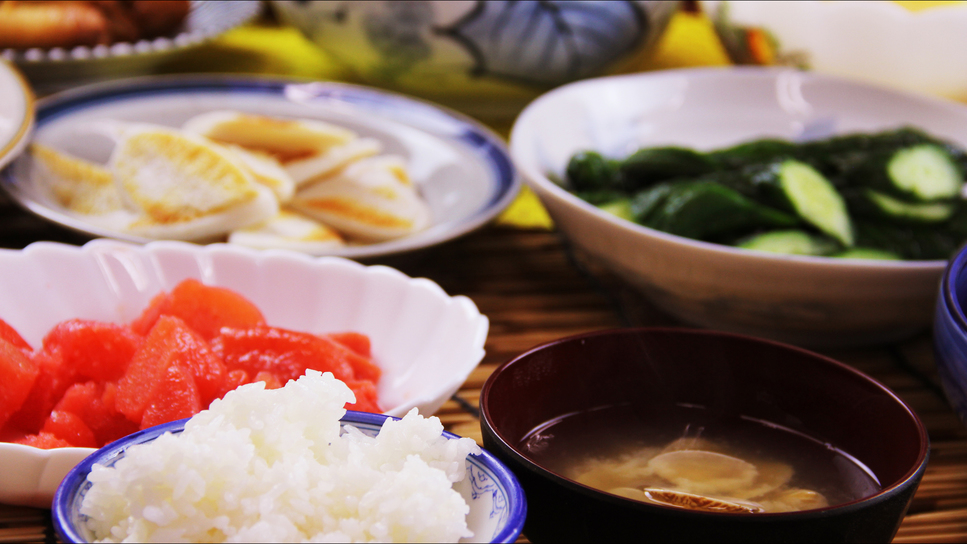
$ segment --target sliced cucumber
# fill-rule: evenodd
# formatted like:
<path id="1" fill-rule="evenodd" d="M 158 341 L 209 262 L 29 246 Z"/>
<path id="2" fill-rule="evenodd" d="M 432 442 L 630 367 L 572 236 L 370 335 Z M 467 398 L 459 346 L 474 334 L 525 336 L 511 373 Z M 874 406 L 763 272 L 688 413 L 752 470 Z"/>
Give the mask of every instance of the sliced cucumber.
<path id="1" fill-rule="evenodd" d="M 926 143 L 936 143 L 942 145 L 941 141 L 932 138 L 920 130 L 908 127 L 903 127 L 898 129 L 876 133 L 856 133 L 837 136 L 805 143 L 800 146 L 795 157 L 814 166 L 826 175 L 837 186 L 849 184 L 852 172 L 865 167 L 876 154 L 888 155 L 899 149 Z M 861 180 L 860 185 L 866 185 L 866 180 Z"/>
<path id="2" fill-rule="evenodd" d="M 953 198 L 959 195 L 964 183 L 963 175 L 959 167 L 946 150 L 936 145 L 924 144 L 898 150 L 891 155 L 886 164 L 886 176 L 889 183 L 903 194 L 909 194 L 920 201 L 928 201 Z"/>
<path id="3" fill-rule="evenodd" d="M 643 224 L 647 223 L 653 215 L 662 205 L 671 193 L 674 183 L 664 182 L 640 191 L 633 196 L 631 202 L 631 210 L 636 222 Z"/>
<path id="4" fill-rule="evenodd" d="M 801 230 L 781 230 L 767 232 L 751 236 L 740 241 L 736 246 L 741 248 L 774 253 L 818 256 L 827 255 L 839 249 L 839 244 L 828 238 L 813 235 Z"/>
<path id="5" fill-rule="evenodd" d="M 949 257 L 967 238 L 967 200 L 963 200 L 967 167 L 967 152 L 954 144 L 909 127 L 869 134 L 854 133 L 802 143 L 765 138 L 706 153 L 679 147 L 644 148 L 619 162 L 594 152 L 577 153 L 567 167 L 567 187 L 589 202 L 623 218 L 667 232 L 713 242 L 732 244 L 743 235 L 742 244 L 766 251 L 869 257 L 874 258 L 939 259 Z M 803 229 L 795 234 L 767 232 L 757 237 L 750 234 L 778 229 Z M 836 244 L 835 250 L 813 245 L 817 242 Z"/>
<path id="6" fill-rule="evenodd" d="M 766 189 L 777 193 L 777 197 L 785 200 L 787 204 L 800 218 L 838 241 L 844 246 L 851 247 L 854 242 L 854 238 L 851 220 L 844 199 L 827 178 L 814 168 L 803 162 L 792 160 L 787 160 L 778 164 L 774 171 L 774 180 L 769 176 L 767 171 L 758 177 L 757 182 Z"/>
<path id="7" fill-rule="evenodd" d="M 596 191 L 580 191 L 575 193 L 578 197 L 587 202 L 596 206 L 609 203 L 622 198 L 628 198 L 625 192 L 613 190 L 598 190 Z"/>
<path id="8" fill-rule="evenodd" d="M 751 165 L 774 161 L 780 158 L 789 157 L 794 157 L 798 151 L 798 146 L 790 141 L 775 139 L 759 139 L 723 149 L 710 152 L 708 156 L 719 164 L 721 168 L 730 169 L 742 168 Z"/>
<path id="9" fill-rule="evenodd" d="M 799 222 L 796 217 L 760 204 L 745 197 L 733 190 L 718 183 L 705 181 L 675 183 L 667 196 L 644 224 L 653 228 L 674 234 L 702 240 L 715 240 L 740 231 L 747 231 L 763 228 L 773 228 L 794 226 Z"/>
<path id="10" fill-rule="evenodd" d="M 717 164 L 704 154 L 691 149 L 679 147 L 656 147 L 640 149 L 621 162 L 620 167 L 621 182 L 626 190 L 635 191 L 648 187 L 659 182 L 675 178 L 695 177 L 717 170 Z"/>
<path id="11" fill-rule="evenodd" d="M 874 222 L 858 221 L 856 224 L 857 246 L 882 250 L 896 254 L 905 259 L 915 260 L 936 259 L 947 259 L 956 252 L 962 241 L 963 237 L 944 228 L 890 224 L 883 222 Z"/>
<path id="12" fill-rule="evenodd" d="M 880 192 L 870 189 L 865 189 L 861 196 L 868 202 L 873 213 L 885 219 L 893 219 L 907 222 L 924 223 L 940 223 L 951 218 L 955 210 L 954 202 L 911 203 L 900 200 Z"/>
<path id="13" fill-rule="evenodd" d="M 605 190 L 620 190 L 618 161 L 605 158 L 599 153 L 592 151 L 578 152 L 570 159 L 566 169 L 566 183 L 570 189 L 581 192 L 593 192 Z"/>
<path id="14" fill-rule="evenodd" d="M 860 259 L 885 260 L 903 260 L 900 256 L 895 253 L 888 251 L 871 248 L 865 248 L 855 247 L 847 250 L 829 255 L 831 257 L 837 258 Z"/>

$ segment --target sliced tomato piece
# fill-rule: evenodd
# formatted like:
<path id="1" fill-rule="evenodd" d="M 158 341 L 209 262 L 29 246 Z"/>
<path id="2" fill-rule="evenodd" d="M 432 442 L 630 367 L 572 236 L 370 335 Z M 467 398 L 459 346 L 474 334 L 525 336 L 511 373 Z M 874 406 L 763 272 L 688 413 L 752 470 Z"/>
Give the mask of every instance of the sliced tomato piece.
<path id="1" fill-rule="evenodd" d="M 170 367 L 179 365 L 193 378 L 202 403 L 205 407 L 225 390 L 226 368 L 219 358 L 214 355 L 205 341 L 176 316 L 163 315 L 149 333 L 141 347 L 135 354 L 125 374 L 118 383 L 117 409 L 129 419 L 140 424 L 145 410 L 149 404 L 164 398 L 165 377 Z"/>
<path id="2" fill-rule="evenodd" d="M 153 399 L 145 408 L 140 426 L 143 429 L 176 420 L 191 417 L 203 409 L 201 398 L 190 371 L 176 364 L 167 368 L 161 380 L 161 389 L 165 392 Z"/>
<path id="3" fill-rule="evenodd" d="M 60 353 L 63 364 L 73 369 L 80 377 L 105 381 L 116 381 L 123 375 L 133 355 L 143 340 L 142 336 L 138 335 L 129 326 L 91 320 L 72 319 L 59 323 L 43 339 L 43 348 L 47 351 Z"/>
<path id="4" fill-rule="evenodd" d="M 181 319 L 205 339 L 209 341 L 217 335 L 222 327 L 246 328 L 265 323 L 261 311 L 243 296 L 227 288 L 208 286 L 194 279 L 187 279 L 178 284 L 170 293 L 156 296 L 149 306 L 131 326 L 136 331 L 150 330 L 162 315 L 172 315 Z"/>
<path id="5" fill-rule="evenodd" d="M 16 443 L 35 447 L 43 449 L 50 449 L 66 447 L 72 447 L 72 444 L 48 432 L 41 432 L 27 435 L 20 439 L 13 441 Z"/>
<path id="6" fill-rule="evenodd" d="M 350 350 L 330 339 L 306 333 L 268 326 L 259 326 L 246 329 L 225 329 L 212 341 L 212 349 L 225 363 L 230 370 L 241 369 L 254 376 L 263 371 L 273 373 L 282 384 L 303 375 L 307 368 L 332 373 L 336 378 L 345 381 L 356 378 L 349 359 L 360 357 Z"/>
<path id="7" fill-rule="evenodd" d="M 78 415 L 65 411 L 53 410 L 48 417 L 42 428 L 41 433 L 49 433 L 67 442 L 72 446 L 77 447 L 87 447 L 94 448 L 98 446 L 94 434 Z"/>
<path id="8" fill-rule="evenodd" d="M 30 359 L 20 347 L 0 337 L 0 428 L 4 427 L 14 414 L 21 409 L 27 399 L 40 372 L 38 365 Z"/>
<path id="9" fill-rule="evenodd" d="M 32 351 L 32 347 L 26 342 L 14 328 L 0 318 L 0 339 L 5 340 L 17 347 L 24 350 Z"/>

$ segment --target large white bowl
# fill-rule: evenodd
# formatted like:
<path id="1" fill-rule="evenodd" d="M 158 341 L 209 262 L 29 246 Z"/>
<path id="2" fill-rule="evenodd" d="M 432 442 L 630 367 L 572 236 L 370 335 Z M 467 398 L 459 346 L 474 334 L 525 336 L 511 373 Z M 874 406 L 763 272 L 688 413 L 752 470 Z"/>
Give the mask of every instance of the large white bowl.
<path id="1" fill-rule="evenodd" d="M 581 200 L 550 180 L 548 174 L 562 176 L 569 158 L 577 151 L 591 149 L 620 158 L 643 146 L 682 145 L 705 150 L 766 136 L 798 140 L 858 131 L 873 131 L 905 125 L 916 126 L 967 147 L 967 107 L 955 103 L 901 92 L 814 73 L 786 69 L 728 68 L 724 69 L 689 69 L 592 79 L 563 86 L 532 102 L 518 118 L 511 133 L 511 157 L 544 204 L 560 230 L 579 248 L 640 289 L 660 308 L 689 323 L 815 347 L 870 344 L 899 339 L 930 326 L 932 309 L 945 261 L 888 262 L 769 254 L 697 241 L 653 230 L 613 216 Z"/>
<path id="2" fill-rule="evenodd" d="M 129 322 L 138 316 L 154 295 L 189 277 L 237 291 L 257 305 L 270 325 L 310 332 L 358 331 L 371 337 L 374 361 L 384 370 L 377 389 L 386 414 L 402 417 L 412 406 L 429 416 L 456 392 L 483 357 L 489 323 L 469 298 L 449 295 L 429 279 L 415 279 L 387 266 L 366 266 L 338 257 L 313 258 L 284 250 L 256 251 L 223 244 L 204 246 L 164 241 L 140 246 L 117 241 L 95 240 L 80 247 L 43 242 L 33 244 L 22 250 L 0 250 L 0 318 L 12 325 L 35 349 L 55 323 L 72 318 Z M 23 504 L 49 508 L 55 489 L 69 469 L 95 450 L 88 448 L 42 449 L 0 442 L 0 503 Z"/>
<path id="3" fill-rule="evenodd" d="M 967 2 L 953 3 L 912 11 L 891 1 L 833 2 L 816 0 L 791 2 L 773 1 L 729 1 L 701 2 L 704 8 L 721 26 L 723 14 L 726 22 L 740 27 L 765 29 L 778 41 L 778 55 L 794 58 L 816 71 L 906 90 L 939 95 L 960 100 L 967 100 L 967 56 L 960 53 L 967 48 Z"/>

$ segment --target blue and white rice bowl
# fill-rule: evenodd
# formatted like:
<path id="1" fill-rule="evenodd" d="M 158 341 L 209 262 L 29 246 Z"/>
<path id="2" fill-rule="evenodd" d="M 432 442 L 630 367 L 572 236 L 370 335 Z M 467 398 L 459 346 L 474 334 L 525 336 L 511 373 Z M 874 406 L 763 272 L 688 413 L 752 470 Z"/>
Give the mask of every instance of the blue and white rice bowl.
<path id="1" fill-rule="evenodd" d="M 468 542 L 515 542 L 521 532 L 526 515 L 526 500 L 516 477 L 498 460 L 485 450 L 478 455 L 468 455 L 466 462 L 466 478 L 453 485 L 471 508 L 466 522 L 475 535 Z M 66 476 L 57 491 L 52 506 L 52 519 L 59 538 L 65 542 L 92 542 L 93 537 L 80 510 L 85 495 L 92 486 L 87 477 L 95 464 L 112 466 L 124 457 L 128 447 L 153 441 L 168 431 L 174 434 L 183 432 L 187 418 L 156 426 L 128 436 L 100 449 L 80 463 Z M 376 436 L 386 419 L 397 419 L 387 415 L 348 411 L 341 421 L 344 427 L 349 424 L 368 436 Z M 443 432 L 448 439 L 461 438 L 451 433 Z"/>

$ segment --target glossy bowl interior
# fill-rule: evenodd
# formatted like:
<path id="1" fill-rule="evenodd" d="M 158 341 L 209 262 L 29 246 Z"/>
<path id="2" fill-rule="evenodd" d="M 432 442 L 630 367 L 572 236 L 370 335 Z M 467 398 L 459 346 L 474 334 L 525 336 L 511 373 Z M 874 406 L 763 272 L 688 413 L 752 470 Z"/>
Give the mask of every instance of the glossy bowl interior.
<path id="1" fill-rule="evenodd" d="M 965 424 L 967 424 L 967 316 L 964 305 L 967 300 L 967 249 L 963 249 L 949 264 L 942 279 L 936 303 L 933 331 L 934 355 L 942 385 L 947 398 L 954 410 Z"/>
<path id="2" fill-rule="evenodd" d="M 925 469 L 930 447 L 925 428 L 913 411 L 884 386 L 857 371 L 826 357 L 787 345 L 727 333 L 681 329 L 619 329 L 569 337 L 534 348 L 498 368 L 485 383 L 480 397 L 484 446 L 511 468 L 522 482 L 530 507 L 524 534 L 533 541 L 640 541 L 645 533 L 659 540 L 694 541 L 889 541 L 897 529 Z M 540 425 L 564 416 L 624 403 L 631 405 L 642 425 L 653 426 L 679 405 L 704 406 L 711 415 L 755 417 L 838 447 L 868 467 L 882 484 L 882 491 L 857 501 L 822 509 L 784 514 L 730 514 L 703 512 L 643 503 L 594 490 L 537 464 L 521 445 L 521 440 Z M 596 419 L 594 424 L 606 427 L 613 421 Z"/>
<path id="3" fill-rule="evenodd" d="M 519 484 L 513 474 L 499 461 L 488 452 L 482 451 L 481 455 L 469 455 L 466 460 L 466 477 L 454 485 L 470 506 L 467 522 L 474 535 L 468 542 L 515 542 L 521 531 L 526 515 L 526 502 Z M 94 541 L 83 521 L 84 517 L 79 512 L 85 493 L 92 486 L 86 479 L 94 464 L 111 466 L 123 457 L 126 449 L 133 445 L 149 442 L 167 432 L 177 434 L 184 430 L 185 420 L 179 420 L 141 431 L 99 449 L 70 471 L 58 489 L 53 502 L 52 519 L 59 538 L 65 542 L 77 543 Z M 348 411 L 341 421 L 343 426 L 352 425 L 370 437 L 378 434 L 383 422 L 392 416 Z M 460 437 L 444 431 L 448 438 L 455 439 Z"/>
<path id="4" fill-rule="evenodd" d="M 99 238 L 80 247 L 41 242 L 20 250 L 0 250 L 0 318 L 17 330 L 32 347 L 39 347 L 45 334 L 58 322 L 75 318 L 127 323 L 136 318 L 158 292 L 171 289 L 186 277 L 237 291 L 257 305 L 269 325 L 309 332 L 357 331 L 370 336 L 374 359 L 384 372 L 377 385 L 381 404 L 388 414 L 401 417 L 414 407 L 429 416 L 457 391 L 483 356 L 489 321 L 467 297 L 447 295 L 436 283 L 424 278 L 412 278 L 386 266 L 366 266 L 340 257 L 312 257 L 282 250 L 256 251 L 224 244 L 202 246 L 178 242 L 153 242 L 142 246 Z M 58 483 L 70 468 L 95 450 L 88 448 L 63 448 L 47 450 L 0 441 L 0 502 L 48 507 Z"/>
<path id="5" fill-rule="evenodd" d="M 511 155 L 528 184 L 535 190 L 556 224 L 573 245 L 643 292 L 655 305 L 686 323 L 813 347 L 870 345 L 900 339 L 930 328 L 937 286 L 947 261 L 880 261 L 785 255 L 747 250 L 694 240 L 651 229 L 609 214 L 573 195 L 550 178 L 563 176 L 569 158 L 579 150 L 596 150 L 609 157 L 623 158 L 640 147 L 674 145 L 710 150 L 765 136 L 801 141 L 854 132 L 870 132 L 910 125 L 967 147 L 967 106 L 819 74 L 787 69 L 734 67 L 672 70 L 585 80 L 560 87 L 533 101 L 516 120 L 510 139 Z"/>

